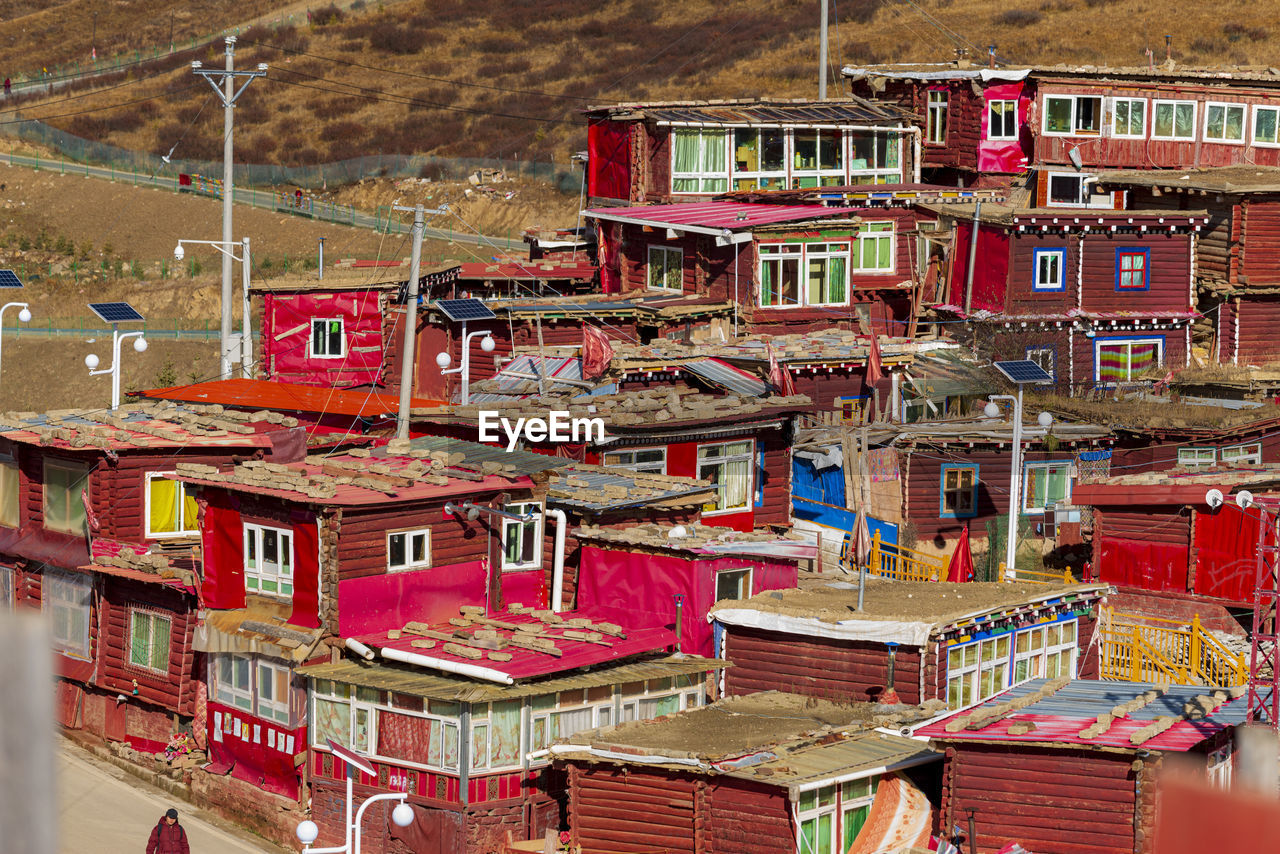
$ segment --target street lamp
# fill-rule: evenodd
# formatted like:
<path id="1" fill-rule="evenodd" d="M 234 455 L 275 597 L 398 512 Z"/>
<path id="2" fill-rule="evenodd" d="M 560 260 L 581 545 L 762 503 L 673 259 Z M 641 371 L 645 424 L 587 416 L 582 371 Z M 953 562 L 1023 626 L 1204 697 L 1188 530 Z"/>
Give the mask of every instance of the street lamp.
<path id="1" fill-rule="evenodd" d="M 100 370 L 96 370 L 100 362 L 99 357 L 92 353 L 86 355 L 84 362 L 91 376 L 110 374 L 112 378 L 112 397 L 111 410 L 117 409 L 120 404 L 120 375 L 121 363 L 120 359 L 121 345 L 126 339 L 134 338 L 133 349 L 139 353 L 145 352 L 149 346 L 142 331 L 130 332 L 121 334 L 113 325 L 112 354 L 113 360 L 111 366 Z"/>
<path id="2" fill-rule="evenodd" d="M 436 364 L 441 370 L 442 375 L 461 373 L 461 393 L 460 404 L 467 405 L 469 401 L 470 343 L 475 337 L 484 336 L 480 343 L 481 350 L 487 353 L 494 351 L 497 343 L 488 332 L 483 330 L 470 333 L 466 333 L 464 328 L 462 343 L 461 365 L 456 368 L 448 368 L 452 358 L 448 352 L 440 352 L 436 358 Z"/>
<path id="3" fill-rule="evenodd" d="M 18 317 L 19 321 L 25 323 L 30 322 L 32 315 L 29 309 L 29 304 L 24 302 L 10 302 L 0 308 L 0 343 L 2 343 L 2 336 L 3 318 L 4 312 L 13 307 L 21 307 Z"/>
<path id="4" fill-rule="evenodd" d="M 380 801 L 399 800 L 398 805 L 392 810 L 391 819 L 398 827 L 408 827 L 415 819 L 413 808 L 406 801 L 408 796 L 403 793 L 389 793 L 372 796 L 364 801 L 356 812 L 353 820 L 352 814 L 353 802 L 353 781 L 358 771 L 377 777 L 377 772 L 363 757 L 329 739 L 329 746 L 335 757 L 345 762 L 347 771 L 345 843 L 341 846 L 325 848 L 310 848 L 319 836 L 319 828 L 313 820 L 303 820 L 296 828 L 296 836 L 303 845 L 303 854 L 361 854 L 362 822 L 364 813 L 369 806 Z"/>
<path id="5" fill-rule="evenodd" d="M 1023 411 L 1022 388 L 1019 384 L 1017 395 L 988 395 L 988 402 L 984 408 L 984 415 L 990 418 L 1000 417 L 1001 409 L 994 401 L 999 400 L 1010 400 L 1014 405 L 1012 433 L 1012 443 L 1011 480 L 1008 517 L 1008 532 L 1006 548 L 1005 577 L 1011 580 L 1016 578 L 1015 566 L 1017 542 L 1017 527 L 1020 513 L 1022 474 L 1022 423 Z M 1053 425 L 1053 416 L 1048 412 L 1041 412 L 1037 418 L 1038 424 L 1046 430 Z"/>
<path id="6" fill-rule="evenodd" d="M 250 239 L 246 237 L 239 242 L 203 240 L 179 240 L 174 250 L 175 261 L 182 261 L 185 256 L 184 244 L 210 245 L 232 260 L 240 262 L 242 267 L 242 327 L 240 344 L 242 377 L 251 378 L 253 361 L 252 352 L 251 317 L 249 296 L 250 282 Z M 232 335 L 229 321 L 221 331 L 220 340 L 221 377 L 226 379 L 231 377 L 232 369 Z M 241 248 L 241 255 L 237 256 L 232 250 L 235 246 Z M 224 300 L 229 295 L 224 294 Z"/>

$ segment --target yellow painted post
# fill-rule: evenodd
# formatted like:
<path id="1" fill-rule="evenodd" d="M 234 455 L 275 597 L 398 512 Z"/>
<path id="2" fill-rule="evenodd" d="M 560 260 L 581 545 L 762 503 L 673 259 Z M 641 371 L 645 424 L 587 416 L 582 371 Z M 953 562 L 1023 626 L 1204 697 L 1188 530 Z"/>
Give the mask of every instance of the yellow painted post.
<path id="1" fill-rule="evenodd" d="M 1135 625 L 1132 630 L 1132 637 L 1130 655 L 1130 681 L 1139 683 L 1141 674 L 1139 644 L 1139 634 L 1138 627 Z"/>
<path id="2" fill-rule="evenodd" d="M 868 570 L 875 574 L 879 574 L 881 557 L 881 531 L 878 529 L 874 532 Z"/>
<path id="3" fill-rule="evenodd" d="M 1188 675 L 1189 684 L 1200 672 L 1200 660 L 1202 652 L 1201 639 L 1201 625 L 1197 614 L 1193 618 L 1190 633 L 1190 671 Z"/>

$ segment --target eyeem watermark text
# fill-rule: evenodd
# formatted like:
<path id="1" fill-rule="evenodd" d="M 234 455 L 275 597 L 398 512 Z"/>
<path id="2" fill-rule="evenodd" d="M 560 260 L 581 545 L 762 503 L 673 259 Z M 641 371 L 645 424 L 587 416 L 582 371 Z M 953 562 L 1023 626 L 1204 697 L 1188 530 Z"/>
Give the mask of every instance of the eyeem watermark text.
<path id="1" fill-rule="evenodd" d="M 605 426 L 603 418 L 571 418 L 567 411 L 550 411 L 547 418 L 519 418 L 513 423 L 497 411 L 489 410 L 479 410 L 479 441 L 484 442 L 500 442 L 499 427 L 507 439 L 507 452 L 515 451 L 521 438 L 529 442 L 579 443 L 605 440 Z"/>

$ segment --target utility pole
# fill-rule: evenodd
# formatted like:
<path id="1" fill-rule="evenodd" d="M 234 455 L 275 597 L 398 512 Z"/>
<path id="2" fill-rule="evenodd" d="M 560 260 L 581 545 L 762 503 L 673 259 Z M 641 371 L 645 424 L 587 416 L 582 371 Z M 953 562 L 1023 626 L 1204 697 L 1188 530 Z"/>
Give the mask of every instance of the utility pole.
<path id="1" fill-rule="evenodd" d="M 392 210 L 414 212 L 412 231 L 412 250 L 406 301 L 404 336 L 403 340 L 397 425 L 397 438 L 408 439 L 410 407 L 415 357 L 417 311 L 419 296 L 421 249 L 425 226 L 426 209 L 420 203 L 413 207 L 393 205 Z M 434 215 L 447 213 L 447 207 L 429 211 Z"/>
<path id="2" fill-rule="evenodd" d="M 234 69 L 235 36 L 228 36 L 225 40 L 226 47 L 225 70 L 204 70 L 200 61 L 192 62 L 193 72 L 207 79 L 224 106 L 224 146 L 222 242 L 229 245 L 234 243 L 232 236 L 233 224 L 232 208 L 234 184 L 233 179 L 233 150 L 234 104 L 254 78 L 265 76 L 268 66 L 264 63 L 259 64 L 256 71 L 238 71 Z M 233 371 L 233 350 L 240 350 L 232 345 L 233 315 L 232 257 L 224 252 L 222 270 L 220 344 L 220 374 L 222 379 L 230 379 Z M 236 89 L 236 78 L 244 78 L 244 82 Z"/>
<path id="3" fill-rule="evenodd" d="M 821 7 L 820 18 L 819 72 L 819 100 L 825 100 L 827 96 L 828 32 L 828 8 L 829 0 L 820 0 Z"/>

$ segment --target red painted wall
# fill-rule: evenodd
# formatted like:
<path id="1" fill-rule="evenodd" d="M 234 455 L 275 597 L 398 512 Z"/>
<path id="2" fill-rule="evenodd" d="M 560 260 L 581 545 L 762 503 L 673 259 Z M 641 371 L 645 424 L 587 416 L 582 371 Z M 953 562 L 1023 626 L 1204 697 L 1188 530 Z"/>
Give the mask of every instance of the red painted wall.
<path id="1" fill-rule="evenodd" d="M 384 291 L 365 290 L 294 293 L 264 293 L 263 327 L 261 339 L 266 377 L 286 382 L 310 385 L 345 387 L 379 382 L 383 362 L 382 304 Z M 311 323 L 312 318 L 341 318 L 344 324 L 345 356 L 340 358 L 313 358 L 310 351 Z"/>
<path id="2" fill-rule="evenodd" d="M 259 786 L 266 791 L 296 800 L 299 796 L 301 768 L 295 766 L 295 757 L 307 751 L 307 727 L 291 729 L 209 700 L 208 707 L 209 747 L 211 760 L 216 764 L 232 766 L 230 772 L 234 777 Z M 221 741 L 215 735 L 221 723 Z"/>
<path id="3" fill-rule="evenodd" d="M 1009 235 L 1004 228 L 980 224 L 971 302 L 971 310 L 1003 311 L 1009 272 Z M 969 249 L 972 232 L 972 222 L 957 221 L 953 243 L 950 291 L 947 302 L 953 306 L 964 307 L 967 281 Z"/>

